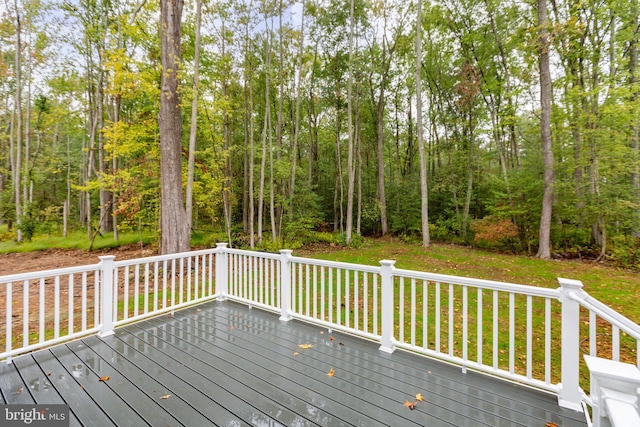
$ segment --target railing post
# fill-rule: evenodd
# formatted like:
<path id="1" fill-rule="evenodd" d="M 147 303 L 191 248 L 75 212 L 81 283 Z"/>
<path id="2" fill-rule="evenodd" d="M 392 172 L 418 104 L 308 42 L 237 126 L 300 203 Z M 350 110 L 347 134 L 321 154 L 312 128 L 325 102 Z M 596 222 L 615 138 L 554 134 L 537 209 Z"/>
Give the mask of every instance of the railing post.
<path id="1" fill-rule="evenodd" d="M 280 260 L 280 270 L 281 276 L 280 285 L 281 321 L 288 321 L 292 319 L 291 312 L 291 272 L 290 268 L 291 264 L 290 260 L 292 252 L 291 250 L 280 250 L 281 257 Z"/>
<path id="2" fill-rule="evenodd" d="M 561 286 L 560 292 L 561 312 L 561 381 L 558 399 L 559 406 L 581 412 L 583 411 L 581 403 L 583 397 L 583 393 L 579 385 L 580 349 L 580 305 L 571 295 L 582 292 L 583 285 L 581 281 L 569 279 L 557 278 Z"/>
<path id="3" fill-rule="evenodd" d="M 215 274 L 216 294 L 218 294 L 218 299 L 222 301 L 226 300 L 228 295 L 228 282 L 229 276 L 228 271 L 227 244 L 225 241 L 224 243 L 217 243 L 216 246 L 217 251 L 216 254 L 216 270 Z"/>
<path id="4" fill-rule="evenodd" d="M 395 261 L 391 260 L 380 260 L 381 268 L 380 272 L 381 278 L 382 297 L 381 308 L 381 345 L 379 350 L 388 353 L 393 353 L 395 349 L 393 344 L 395 308 L 394 307 L 394 287 L 393 272 Z"/>
<path id="5" fill-rule="evenodd" d="M 113 292 L 114 288 L 113 277 L 114 262 L 115 256 L 111 255 L 100 256 L 100 272 L 101 276 L 100 287 L 100 320 L 101 320 L 99 336 L 104 337 L 114 334 L 113 305 L 114 307 Z"/>

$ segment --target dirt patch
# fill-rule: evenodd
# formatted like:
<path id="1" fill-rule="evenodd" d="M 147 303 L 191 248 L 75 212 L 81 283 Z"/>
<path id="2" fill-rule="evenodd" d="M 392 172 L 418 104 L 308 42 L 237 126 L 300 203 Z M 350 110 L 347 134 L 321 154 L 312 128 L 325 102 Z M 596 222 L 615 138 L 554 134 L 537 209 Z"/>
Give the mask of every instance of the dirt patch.
<path id="1" fill-rule="evenodd" d="M 46 270 L 84 265 L 94 264 L 99 262 L 99 256 L 108 255 L 112 255 L 116 256 L 116 260 L 124 260 L 152 256 L 158 253 L 149 247 L 141 247 L 138 245 L 127 245 L 117 248 L 112 248 L 100 250 L 90 251 L 71 249 L 52 249 L 41 251 L 22 253 L 9 253 L 0 255 L 0 276 L 13 274 Z"/>

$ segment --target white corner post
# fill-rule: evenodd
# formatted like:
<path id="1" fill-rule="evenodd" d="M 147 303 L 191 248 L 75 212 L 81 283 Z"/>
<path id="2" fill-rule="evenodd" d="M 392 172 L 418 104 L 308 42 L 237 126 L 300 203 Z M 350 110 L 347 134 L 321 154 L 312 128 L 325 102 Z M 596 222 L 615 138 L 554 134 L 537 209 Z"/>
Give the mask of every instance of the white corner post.
<path id="1" fill-rule="evenodd" d="M 226 300 L 228 296 L 228 281 L 229 277 L 228 266 L 228 258 L 227 249 L 228 243 L 216 243 L 216 258 L 215 269 L 216 267 L 215 277 L 216 293 L 220 301 Z"/>
<path id="2" fill-rule="evenodd" d="M 100 256 L 100 272 L 101 276 L 100 289 L 100 318 L 101 320 L 99 336 L 104 337 L 114 334 L 114 321 L 113 317 L 114 307 L 114 292 L 113 273 L 115 256 L 111 255 Z"/>
<path id="3" fill-rule="evenodd" d="M 379 350 L 388 353 L 393 353 L 395 349 L 393 344 L 394 326 L 394 286 L 393 273 L 395 261 L 391 260 L 380 260 L 381 268 L 380 272 L 381 278 L 381 289 L 382 293 L 381 310 L 381 345 Z"/>
<path id="4" fill-rule="evenodd" d="M 579 385 L 580 349 L 580 304 L 572 297 L 583 292 L 583 285 L 581 281 L 569 279 L 557 278 L 560 284 L 561 318 L 561 382 L 558 397 L 559 406 L 581 412 L 583 412 L 582 402 L 584 395 Z"/>
<path id="5" fill-rule="evenodd" d="M 288 321 L 292 319 L 291 312 L 291 293 L 292 289 L 291 278 L 291 264 L 292 250 L 280 250 L 280 272 L 281 276 L 280 285 L 280 294 L 281 312 L 280 321 Z"/>

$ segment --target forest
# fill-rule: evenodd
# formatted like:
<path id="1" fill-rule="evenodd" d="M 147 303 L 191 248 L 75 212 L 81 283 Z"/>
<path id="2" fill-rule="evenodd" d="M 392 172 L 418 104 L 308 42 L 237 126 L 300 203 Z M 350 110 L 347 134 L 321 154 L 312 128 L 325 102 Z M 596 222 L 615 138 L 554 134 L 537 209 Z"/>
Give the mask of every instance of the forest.
<path id="1" fill-rule="evenodd" d="M 628 267 L 640 267 L 640 200 L 638 42 L 639 0 L 418 0 L 186 0 L 173 0 L 179 7 L 178 91 L 181 126 L 182 204 L 190 230 L 218 230 L 235 246 L 265 249 L 290 247 L 325 237 L 353 246 L 361 236 L 393 235 L 410 242 L 456 242 L 549 258 L 551 253 L 606 258 Z M 0 6 L 0 218 L 2 239 L 27 240 L 36 233 L 65 233 L 84 228 L 90 238 L 97 233 L 122 233 L 150 229 L 161 235 L 161 81 L 163 77 L 161 1 L 131 0 L 5 0 Z"/>

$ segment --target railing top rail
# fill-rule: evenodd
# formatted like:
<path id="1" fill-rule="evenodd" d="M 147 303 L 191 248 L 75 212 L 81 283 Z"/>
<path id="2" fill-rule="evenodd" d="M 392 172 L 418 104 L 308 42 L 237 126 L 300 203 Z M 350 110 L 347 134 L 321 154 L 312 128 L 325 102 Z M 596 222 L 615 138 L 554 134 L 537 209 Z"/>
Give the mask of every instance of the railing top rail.
<path id="1" fill-rule="evenodd" d="M 144 264 L 162 261 L 169 261 L 174 259 L 187 258 L 193 256 L 205 255 L 219 252 L 218 248 L 207 248 L 209 249 L 169 254 L 152 256 L 150 257 L 144 257 L 126 260 L 115 261 L 114 264 L 115 268 L 139 264 Z"/>
<path id="2" fill-rule="evenodd" d="M 394 269 L 394 275 L 421 280 L 470 286 L 480 288 L 492 290 L 497 290 L 547 298 L 559 298 L 560 294 L 559 289 L 544 288 L 527 285 L 515 284 L 506 282 L 502 282 L 470 278 L 450 275 L 431 273 L 426 273 L 410 270 L 398 269 Z"/>
<path id="3" fill-rule="evenodd" d="M 616 326 L 635 339 L 640 341 L 640 326 L 631 320 L 591 296 L 588 293 L 584 292 L 570 292 L 569 297 L 597 315 L 603 319 Z"/>
<path id="4" fill-rule="evenodd" d="M 280 259 L 281 256 L 280 253 L 265 252 L 261 252 L 248 250 L 225 248 L 224 251 L 226 253 L 242 255 L 256 257 L 260 257 L 270 259 Z"/>
<path id="5" fill-rule="evenodd" d="M 367 265 L 332 261 L 316 259 L 301 257 L 291 257 L 289 261 L 300 263 L 318 266 L 322 266 L 327 267 L 345 269 L 371 273 L 378 274 L 380 273 L 380 266 L 371 266 Z"/>
<path id="6" fill-rule="evenodd" d="M 46 270 L 24 273 L 20 273 L 8 275 L 0 276 L 0 284 L 3 284 L 11 282 L 17 282 L 27 280 L 38 279 L 43 277 L 60 276 L 64 275 L 96 271 L 100 269 L 100 263 L 78 266 L 65 268 Z"/>

